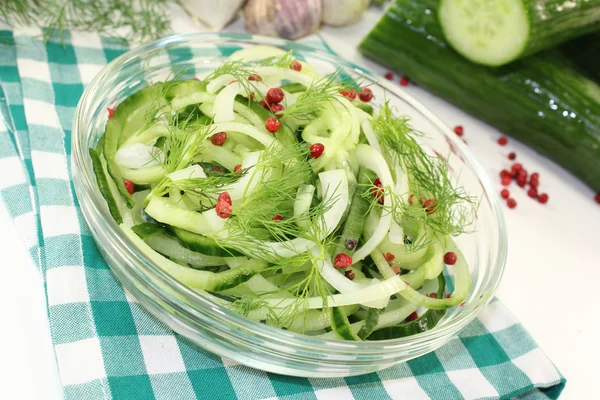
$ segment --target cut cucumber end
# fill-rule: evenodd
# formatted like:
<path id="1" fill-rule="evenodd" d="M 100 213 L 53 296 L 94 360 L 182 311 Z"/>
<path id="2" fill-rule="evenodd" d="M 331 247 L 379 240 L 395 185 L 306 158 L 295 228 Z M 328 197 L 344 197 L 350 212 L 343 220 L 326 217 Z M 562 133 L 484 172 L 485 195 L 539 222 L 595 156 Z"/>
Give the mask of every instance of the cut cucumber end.
<path id="1" fill-rule="evenodd" d="M 529 33 L 529 21 L 521 0 L 442 0 L 439 9 L 439 21 L 446 39 L 455 50 L 470 60 L 476 63 L 491 66 L 500 66 L 519 58 L 526 46 Z"/>

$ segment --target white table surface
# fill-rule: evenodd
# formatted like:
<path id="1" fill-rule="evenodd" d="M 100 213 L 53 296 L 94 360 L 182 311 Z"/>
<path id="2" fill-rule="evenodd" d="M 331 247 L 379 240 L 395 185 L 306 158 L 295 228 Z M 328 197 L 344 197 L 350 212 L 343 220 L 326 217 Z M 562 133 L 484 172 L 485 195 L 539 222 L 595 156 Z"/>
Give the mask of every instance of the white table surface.
<path id="1" fill-rule="evenodd" d="M 596 252 L 600 249 L 600 206 L 593 201 L 593 192 L 571 175 L 525 146 L 511 139 L 508 146 L 502 147 L 496 143 L 499 132 L 419 88 L 409 87 L 409 92 L 435 112 L 450 126 L 463 124 L 467 143 L 495 181 L 500 170 L 510 165 L 505 155 L 513 150 L 527 170 L 540 172 L 540 189 L 551 196 L 547 205 L 541 205 L 527 197 L 526 192 L 513 184 L 510 189 L 518 203 L 517 209 L 505 211 L 509 234 L 509 253 L 505 275 L 497 296 L 510 308 L 568 380 L 562 399 L 592 398 L 598 394 L 595 386 L 599 371 L 600 349 L 598 342 L 598 287 L 600 280 L 600 258 Z M 2 270 L 0 288 L 0 399 L 62 399 L 62 392 L 51 343 L 41 279 L 30 259 L 4 206 L 0 203 L 0 264 Z M 385 73 L 384 69 L 358 55 L 355 47 L 377 20 L 379 11 L 370 9 L 359 24 L 345 28 L 324 28 L 322 34 L 331 46 L 345 58 L 363 64 L 376 72 Z M 175 13 L 177 32 L 185 33 L 199 31 L 185 16 Z M 239 20 L 226 30 L 243 31 L 243 23 Z"/>

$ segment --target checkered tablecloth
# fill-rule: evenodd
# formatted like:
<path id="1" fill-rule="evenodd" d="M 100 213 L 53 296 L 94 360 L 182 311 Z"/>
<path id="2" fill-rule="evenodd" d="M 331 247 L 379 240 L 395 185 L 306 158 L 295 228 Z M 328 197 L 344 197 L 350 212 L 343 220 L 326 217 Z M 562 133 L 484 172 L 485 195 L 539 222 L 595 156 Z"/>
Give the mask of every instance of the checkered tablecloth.
<path id="1" fill-rule="evenodd" d="M 258 371 L 206 352 L 161 324 L 129 296 L 115 279 L 99 252 L 81 214 L 70 177 L 71 129 L 75 107 L 85 87 L 102 67 L 128 49 L 122 42 L 89 34 L 67 34 L 66 43 L 40 41 L 36 32 L 0 31 L 0 42 L 14 42 L 0 48 L 0 194 L 43 277 L 53 343 L 66 399 L 267 399 L 388 399 L 487 399 L 520 397 L 531 399 L 557 398 L 566 381 L 522 326 L 500 302 L 495 300 L 457 337 L 435 352 L 377 373 L 357 377 L 330 379 L 293 378 Z M 313 37 L 311 45 L 327 50 L 322 41 Z"/>

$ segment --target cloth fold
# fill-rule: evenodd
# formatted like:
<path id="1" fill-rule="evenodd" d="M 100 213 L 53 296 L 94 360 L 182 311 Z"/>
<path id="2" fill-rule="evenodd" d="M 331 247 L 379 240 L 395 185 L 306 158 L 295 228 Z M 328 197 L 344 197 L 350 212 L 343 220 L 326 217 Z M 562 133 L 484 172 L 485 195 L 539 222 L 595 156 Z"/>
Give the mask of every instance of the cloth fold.
<path id="1" fill-rule="evenodd" d="M 494 300 L 460 335 L 435 352 L 379 372 L 357 377 L 330 379 L 291 378 L 259 371 L 209 353 L 169 329 L 144 310 L 116 281 L 99 252 L 81 214 L 70 177 L 71 127 L 75 107 L 86 85 L 104 65 L 129 49 L 121 41 L 87 33 L 67 34 L 65 42 L 42 42 L 36 32 L 0 31 L 0 38 L 14 40 L 14 45 L 4 46 L 0 54 L 0 194 L 44 279 L 53 344 L 66 399 L 265 399 L 269 398 L 290 399 L 383 399 L 387 398 L 428 399 L 557 398 L 565 384 L 564 378 L 517 320 L 498 300 Z M 332 51 L 320 38 L 313 36 L 307 43 L 325 51 Z"/>

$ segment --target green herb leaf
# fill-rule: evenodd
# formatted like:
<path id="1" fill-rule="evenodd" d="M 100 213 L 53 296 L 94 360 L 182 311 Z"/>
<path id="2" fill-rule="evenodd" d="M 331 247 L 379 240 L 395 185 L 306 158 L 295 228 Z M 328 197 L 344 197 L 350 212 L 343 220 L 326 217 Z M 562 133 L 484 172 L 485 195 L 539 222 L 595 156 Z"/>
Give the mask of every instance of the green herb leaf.
<path id="1" fill-rule="evenodd" d="M 384 153 L 393 164 L 404 169 L 409 178 L 410 194 L 414 195 L 410 201 L 404 201 L 406 193 L 399 193 L 393 194 L 389 188 L 383 188 L 391 194 L 392 204 L 383 206 L 391 211 L 396 222 L 404 227 L 406 233 L 414 239 L 413 245 L 421 242 L 416 236 L 423 225 L 439 235 L 457 235 L 464 232 L 474 221 L 476 209 L 476 199 L 466 194 L 462 188 L 456 188 L 450 180 L 447 161 L 442 157 L 428 155 L 415 138 L 420 134 L 411 128 L 408 118 L 394 116 L 387 101 L 372 122 L 373 128 L 379 137 Z M 435 201 L 425 208 L 423 202 L 431 199 Z"/>

